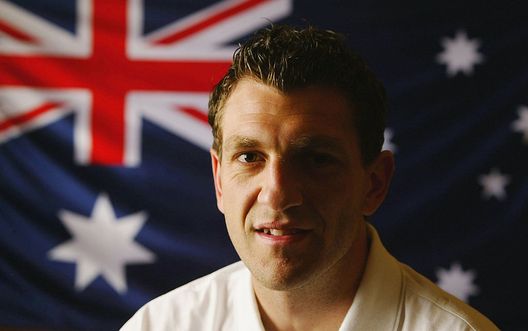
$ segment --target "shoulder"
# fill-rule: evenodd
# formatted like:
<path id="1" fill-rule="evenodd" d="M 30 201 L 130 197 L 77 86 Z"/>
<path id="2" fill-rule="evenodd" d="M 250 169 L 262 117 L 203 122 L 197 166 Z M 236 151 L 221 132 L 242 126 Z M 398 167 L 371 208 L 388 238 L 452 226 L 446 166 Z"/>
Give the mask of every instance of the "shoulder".
<path id="1" fill-rule="evenodd" d="M 444 291 L 432 282 L 409 267 L 401 263 L 405 294 L 403 300 L 404 315 L 403 322 L 403 329 L 415 329 L 424 328 L 438 330 L 498 330 L 498 328 L 487 318 L 476 310 L 460 300 Z"/>
<path id="2" fill-rule="evenodd" d="M 232 300 L 231 296 L 236 295 L 238 288 L 249 281 L 249 273 L 241 261 L 230 265 L 173 290 L 151 301 L 138 310 L 130 320 L 125 324 L 121 330 L 152 330 L 187 329 L 204 329 L 202 324 L 208 323 L 207 316 L 224 316 Z"/>

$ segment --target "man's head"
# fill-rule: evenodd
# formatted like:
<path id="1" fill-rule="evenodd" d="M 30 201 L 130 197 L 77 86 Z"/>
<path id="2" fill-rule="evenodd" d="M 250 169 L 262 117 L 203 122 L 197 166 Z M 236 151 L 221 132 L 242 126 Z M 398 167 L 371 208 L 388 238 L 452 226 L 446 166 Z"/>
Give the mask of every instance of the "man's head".
<path id="1" fill-rule="evenodd" d="M 211 153 L 218 208 L 225 215 L 228 232 L 238 254 L 252 272 L 256 286 L 276 290 L 288 290 L 328 282 L 344 281 L 359 272 L 366 255 L 366 228 L 364 217 L 373 214 L 385 197 L 393 170 L 392 154 L 380 151 L 383 138 L 383 121 L 385 105 L 383 90 L 361 60 L 347 49 L 339 36 L 334 33 L 310 29 L 297 31 L 284 27 L 275 27 L 256 35 L 235 54 L 235 63 L 213 93 L 210 104 L 210 117 L 215 133 L 215 144 Z"/>
<path id="2" fill-rule="evenodd" d="M 315 28 L 297 29 L 287 26 L 273 26 L 262 30 L 238 48 L 233 57 L 233 63 L 223 79 L 216 85 L 209 102 L 209 122 L 213 129 L 213 148 L 221 157 L 222 147 L 222 128 L 221 124 L 223 106 L 237 84 L 243 78 L 252 78 L 285 92 L 310 86 L 331 87 L 340 91 L 350 103 L 350 110 L 353 114 L 354 127 L 358 131 L 363 163 L 368 164 L 377 156 L 382 147 L 387 103 L 384 88 L 360 57 L 347 47 L 343 36 L 331 31 L 319 30 Z"/>

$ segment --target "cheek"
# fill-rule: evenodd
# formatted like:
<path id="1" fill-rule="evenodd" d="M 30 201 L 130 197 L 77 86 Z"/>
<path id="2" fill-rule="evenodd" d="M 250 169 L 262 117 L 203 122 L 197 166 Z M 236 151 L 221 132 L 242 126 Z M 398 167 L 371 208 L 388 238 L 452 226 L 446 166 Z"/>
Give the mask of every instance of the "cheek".
<path id="1" fill-rule="evenodd" d="M 232 179 L 224 182 L 223 201 L 224 213 L 226 220 L 232 228 L 237 227 L 244 226 L 248 215 L 256 200 L 256 196 L 258 195 L 258 191 L 250 181 L 242 183 Z"/>
<path id="2" fill-rule="evenodd" d="M 351 181 L 341 177 L 328 179 L 323 182 L 312 183 L 308 186 L 305 187 L 304 194 L 308 201 L 320 211 L 324 215 L 332 215 L 337 216 L 342 214 L 347 211 L 359 210 L 362 198 L 360 192 L 361 188 L 352 181 Z"/>
<path id="3" fill-rule="evenodd" d="M 350 192 L 342 191 L 340 196 L 338 195 L 334 196 L 335 200 L 330 202 L 326 211 L 325 224 L 324 236 L 326 244 L 329 245 L 329 250 L 335 252 L 345 252 L 357 241 L 361 225 L 364 220 L 357 197 L 354 194 L 346 195 Z"/>
<path id="4" fill-rule="evenodd" d="M 341 185 L 335 187 L 330 191 L 312 198 L 315 199 L 314 207 L 323 221 L 324 231 L 328 242 L 333 238 L 337 238 L 351 235 L 357 225 L 363 218 L 361 211 L 361 195 L 356 188 L 348 187 Z"/>

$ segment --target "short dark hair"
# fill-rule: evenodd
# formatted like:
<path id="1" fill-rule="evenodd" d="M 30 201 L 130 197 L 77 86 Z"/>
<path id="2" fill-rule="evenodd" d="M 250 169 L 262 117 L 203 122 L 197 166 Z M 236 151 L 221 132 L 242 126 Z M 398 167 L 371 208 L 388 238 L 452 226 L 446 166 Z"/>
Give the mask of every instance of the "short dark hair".
<path id="1" fill-rule="evenodd" d="M 380 152 L 383 144 L 387 107 L 386 94 L 383 86 L 368 67 L 364 60 L 347 46 L 343 35 L 331 31 L 318 29 L 314 27 L 298 28 L 282 25 L 274 25 L 259 31 L 237 49 L 233 56 L 233 62 L 225 75 L 215 87 L 210 96 L 208 119 L 213 131 L 213 148 L 221 157 L 222 139 L 222 129 L 221 125 L 222 111 L 226 101 L 234 89 L 238 81 L 244 78 L 252 78 L 285 92 L 309 86 L 331 87 L 341 91 L 351 104 L 351 111 L 353 111 L 354 125 L 358 133 L 363 164 L 370 164 Z"/>

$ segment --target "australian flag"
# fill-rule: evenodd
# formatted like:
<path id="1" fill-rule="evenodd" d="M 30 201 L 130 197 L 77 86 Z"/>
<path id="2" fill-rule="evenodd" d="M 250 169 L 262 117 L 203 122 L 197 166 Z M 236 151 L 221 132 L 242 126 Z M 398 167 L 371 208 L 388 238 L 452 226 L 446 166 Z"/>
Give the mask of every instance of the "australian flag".
<path id="1" fill-rule="evenodd" d="M 208 94 L 227 68 L 236 45 L 257 30 L 274 22 L 331 29 L 344 33 L 351 47 L 363 55 L 385 85 L 391 101 L 384 148 L 394 151 L 398 168 L 387 200 L 372 220 L 387 247 L 396 257 L 485 314 L 504 330 L 525 330 L 528 269 L 528 67 L 528 6 L 522 2 L 440 1 L 410 2 L 254 0 L 190 1 L 134 0 L 0 0 L 0 328 L 58 330 L 116 330 L 145 302 L 187 282 L 237 260 L 215 202 L 208 150 L 212 141 L 207 115 Z"/>

